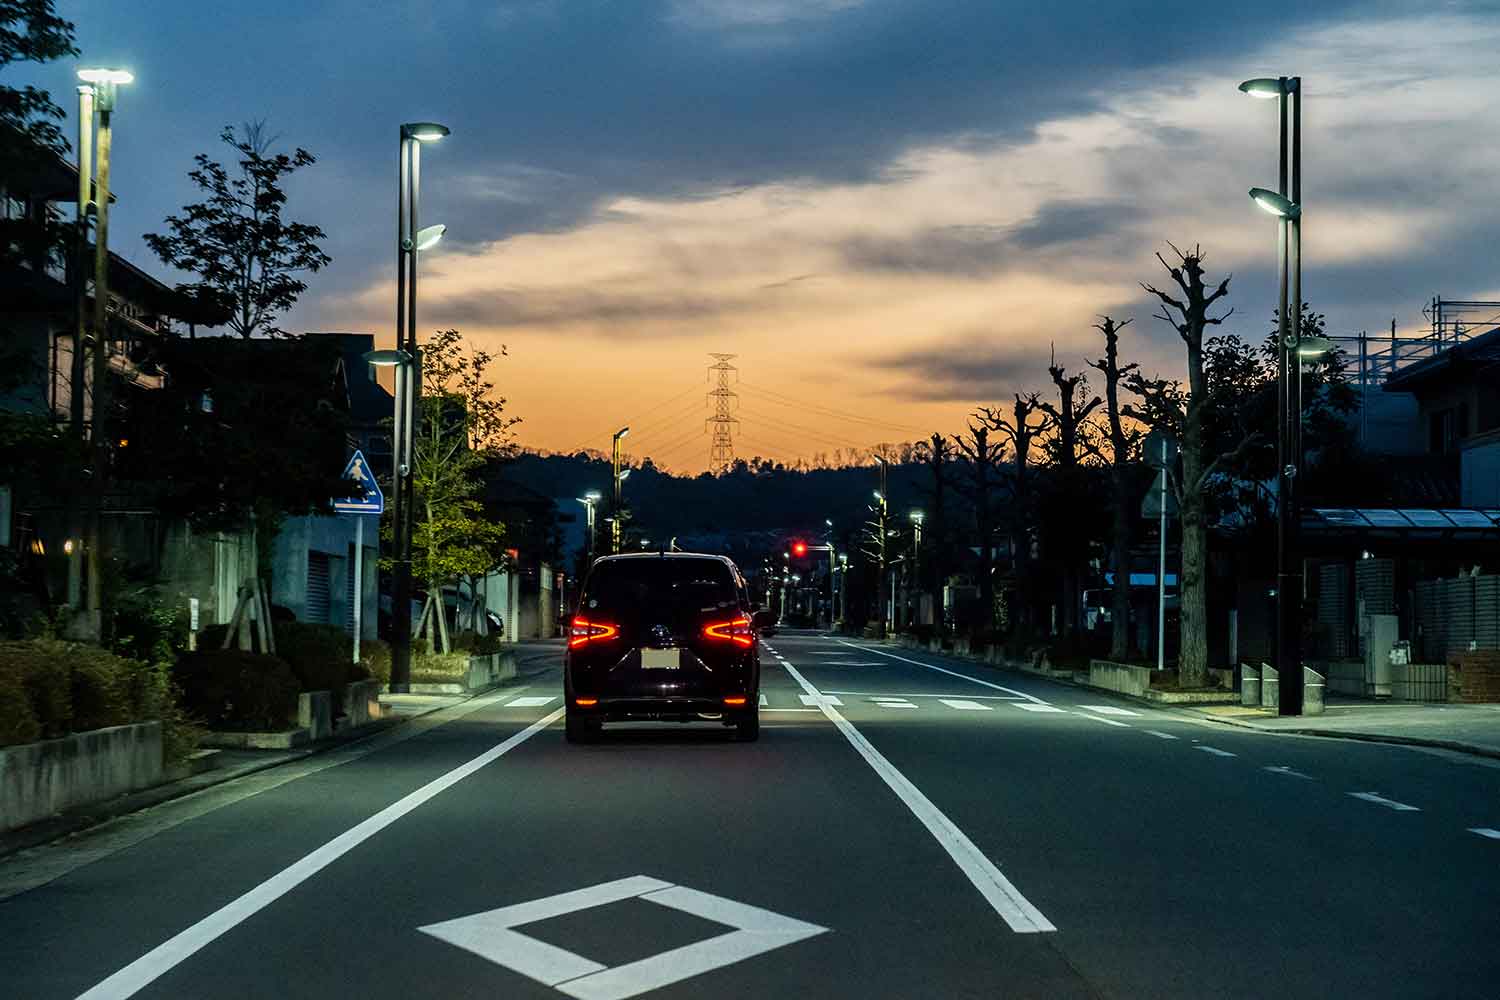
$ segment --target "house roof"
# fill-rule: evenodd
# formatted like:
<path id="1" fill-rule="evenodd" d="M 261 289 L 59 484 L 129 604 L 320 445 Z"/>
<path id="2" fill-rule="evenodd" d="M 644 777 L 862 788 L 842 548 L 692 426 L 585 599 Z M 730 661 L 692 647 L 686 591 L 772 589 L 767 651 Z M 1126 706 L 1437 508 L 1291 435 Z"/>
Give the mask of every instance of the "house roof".
<path id="1" fill-rule="evenodd" d="M 1382 387 L 1385 391 L 1398 392 L 1419 391 L 1435 383 L 1500 364 L 1500 327 L 1468 339 L 1441 352 L 1405 367 L 1388 377 Z"/>
<path id="2" fill-rule="evenodd" d="M 394 396 L 370 376 L 370 366 L 362 356 L 374 348 L 374 334 L 349 332 L 309 332 L 308 336 L 333 338 L 339 345 L 348 392 L 350 416 L 354 424 L 375 426 L 382 420 L 390 418 L 394 411 Z"/>

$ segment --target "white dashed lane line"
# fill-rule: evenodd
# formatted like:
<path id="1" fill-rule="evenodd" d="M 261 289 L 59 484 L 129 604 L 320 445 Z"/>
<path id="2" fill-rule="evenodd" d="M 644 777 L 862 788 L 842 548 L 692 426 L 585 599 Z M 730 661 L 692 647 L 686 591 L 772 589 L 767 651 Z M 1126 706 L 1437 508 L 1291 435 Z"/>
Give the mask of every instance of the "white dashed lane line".
<path id="1" fill-rule="evenodd" d="M 1474 833 L 1482 837 L 1495 840 L 1500 840 L 1500 830 L 1489 828 L 1469 828 L 1469 832 Z"/>
<path id="2" fill-rule="evenodd" d="M 1317 780 L 1311 776 L 1296 770 L 1288 766 L 1265 766 L 1261 769 L 1268 772 L 1311 781 Z"/>
<path id="3" fill-rule="evenodd" d="M 1126 709 L 1113 706 L 1089 705 L 1081 705 L 1077 707 L 1103 715 L 1133 717 L 1140 715 L 1137 712 Z"/>
<path id="4" fill-rule="evenodd" d="M 1086 718 L 1096 722 L 1112 726 L 1126 728 L 1133 728 L 1127 723 L 1122 722 L 1085 712 L 1073 712 L 1079 717 Z"/>
<path id="5" fill-rule="evenodd" d="M 1397 812 L 1416 812 L 1421 810 L 1417 807 L 1395 801 L 1372 792 L 1349 792 L 1348 795 L 1354 798 L 1380 805 Z"/>
<path id="6" fill-rule="evenodd" d="M 1204 745 L 1194 746 L 1194 749 L 1217 756 L 1224 757 L 1236 757 L 1238 754 L 1210 746 Z"/>
<path id="7" fill-rule="evenodd" d="M 1066 710 L 1049 704 L 1027 703 L 1023 704 L 1017 703 L 1014 707 L 1027 711 L 1041 713 L 1061 713 Z"/>
<path id="8" fill-rule="evenodd" d="M 959 699 L 938 699 L 941 703 L 951 708 L 963 711 L 993 711 L 990 707 L 974 701 Z"/>
<path id="9" fill-rule="evenodd" d="M 1155 730 L 1144 730 L 1143 732 L 1158 738 L 1168 740 L 1175 740 L 1179 738 L 1171 734 Z"/>

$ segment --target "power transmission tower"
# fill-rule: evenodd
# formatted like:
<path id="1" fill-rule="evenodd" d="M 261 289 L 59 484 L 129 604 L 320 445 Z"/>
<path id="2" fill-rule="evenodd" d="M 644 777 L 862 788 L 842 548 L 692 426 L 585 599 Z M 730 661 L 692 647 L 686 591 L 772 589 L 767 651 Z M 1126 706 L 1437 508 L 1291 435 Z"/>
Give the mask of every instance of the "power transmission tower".
<path id="1" fill-rule="evenodd" d="M 731 387 L 737 379 L 737 368 L 729 363 L 736 355 L 732 354 L 710 353 L 717 362 L 708 367 L 709 378 L 713 379 L 717 375 L 715 387 L 708 395 L 715 408 L 714 415 L 706 421 L 712 425 L 713 433 L 709 456 L 709 468 L 711 472 L 718 473 L 727 472 L 735 460 L 732 436 L 734 426 L 739 422 L 732 414 L 737 405 L 738 395 Z"/>

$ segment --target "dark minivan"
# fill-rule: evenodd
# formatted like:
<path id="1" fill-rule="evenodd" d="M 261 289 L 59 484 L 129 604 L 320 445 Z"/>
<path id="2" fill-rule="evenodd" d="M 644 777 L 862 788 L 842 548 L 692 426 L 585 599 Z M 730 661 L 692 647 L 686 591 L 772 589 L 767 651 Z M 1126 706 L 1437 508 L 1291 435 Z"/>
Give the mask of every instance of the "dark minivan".
<path id="1" fill-rule="evenodd" d="M 752 607 L 746 582 L 733 562 L 724 556 L 661 551 L 598 558 L 591 569 L 569 628 L 564 673 L 567 739 L 582 743 L 600 732 L 603 722 L 641 719 L 720 722 L 735 727 L 739 740 L 758 739 L 759 647 L 756 628 L 765 621 Z"/>

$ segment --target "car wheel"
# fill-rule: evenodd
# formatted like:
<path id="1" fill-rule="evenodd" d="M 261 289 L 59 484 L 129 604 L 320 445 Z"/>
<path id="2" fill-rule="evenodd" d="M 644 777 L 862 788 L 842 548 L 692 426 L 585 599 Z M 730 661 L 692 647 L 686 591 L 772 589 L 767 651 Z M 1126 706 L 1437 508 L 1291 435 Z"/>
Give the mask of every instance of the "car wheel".
<path id="1" fill-rule="evenodd" d="M 745 714 L 738 722 L 736 726 L 736 740 L 743 742 L 752 742 L 758 740 L 760 730 L 758 708 L 754 708 Z"/>
<path id="2" fill-rule="evenodd" d="M 577 744 L 591 742 L 599 733 L 601 728 L 599 723 L 571 710 L 566 710 L 565 715 L 565 734 L 568 742 Z"/>

